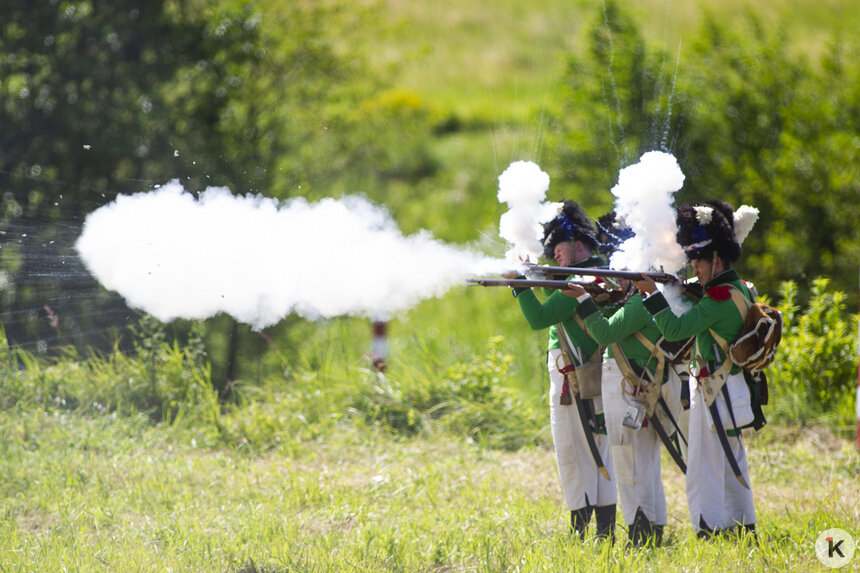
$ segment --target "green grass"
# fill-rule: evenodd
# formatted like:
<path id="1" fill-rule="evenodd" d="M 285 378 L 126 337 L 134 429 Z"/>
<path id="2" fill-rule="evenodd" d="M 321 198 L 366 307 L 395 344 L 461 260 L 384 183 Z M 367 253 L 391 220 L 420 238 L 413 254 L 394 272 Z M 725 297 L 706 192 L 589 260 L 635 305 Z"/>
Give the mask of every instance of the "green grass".
<path id="1" fill-rule="evenodd" d="M 860 464 L 850 445 L 822 430 L 800 432 L 770 427 L 747 439 L 758 512 L 760 545 L 733 541 L 697 541 L 688 527 L 682 475 L 664 458 L 664 475 L 670 515 L 666 546 L 656 550 L 627 550 L 621 542 L 612 547 L 591 540 L 581 544 L 569 536 L 551 449 L 540 447 L 511 452 L 488 450 L 454 437 L 402 440 L 346 425 L 322 439 L 305 441 L 297 447 L 249 455 L 235 449 L 201 447 L 192 430 L 175 426 L 154 426 L 142 418 L 93 417 L 12 410 L 0 413 L 0 481 L 4 506 L 0 519 L 0 569 L 8 571 L 565 571 L 584 570 L 634 571 L 821 570 L 812 550 L 816 533 L 834 526 L 855 533 L 860 517 Z"/>
<path id="2" fill-rule="evenodd" d="M 536 4 L 514 0 L 500 0 L 493 3 L 445 0 L 429 3 L 412 0 L 384 0 L 382 14 L 388 33 L 375 36 L 372 41 L 374 59 L 378 64 L 395 66 L 398 85 L 416 91 L 422 98 L 467 117 L 479 116 L 532 123 L 534 115 L 543 107 L 568 55 L 584 48 L 586 31 L 601 18 L 601 1 L 550 0 Z M 700 0 L 688 2 L 665 0 L 619 0 L 618 4 L 633 15 L 650 45 L 664 49 L 673 58 L 680 56 L 680 70 L 683 74 L 684 49 L 696 41 L 705 12 L 713 14 L 722 22 L 731 22 L 740 30 L 752 30 L 746 18 L 746 12 L 756 12 L 764 26 L 783 30 L 790 37 L 795 51 L 816 58 L 822 51 L 831 37 L 849 37 L 860 23 L 860 14 L 851 0 L 829 0 L 823 3 L 811 3 L 800 0 Z"/>

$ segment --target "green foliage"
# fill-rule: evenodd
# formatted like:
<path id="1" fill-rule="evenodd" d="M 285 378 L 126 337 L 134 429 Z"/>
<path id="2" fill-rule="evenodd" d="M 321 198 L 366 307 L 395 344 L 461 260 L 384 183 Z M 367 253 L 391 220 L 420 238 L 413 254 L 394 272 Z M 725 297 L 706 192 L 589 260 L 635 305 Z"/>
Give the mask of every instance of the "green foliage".
<path id="1" fill-rule="evenodd" d="M 857 381 L 857 315 L 846 319 L 844 306 L 845 294 L 833 289 L 829 280 L 822 278 L 814 280 L 808 307 L 803 311 L 799 308 L 797 286 L 794 282 L 784 282 L 781 291 L 782 301 L 779 307 L 783 315 L 784 329 L 776 360 L 768 371 L 770 382 L 771 417 L 782 422 L 804 425 L 811 423 L 827 423 L 842 426 L 852 424 L 854 417 L 854 391 Z"/>
<path id="2" fill-rule="evenodd" d="M 564 79 L 566 88 L 560 119 L 553 125 L 553 142 L 561 164 L 548 166 L 552 173 L 563 174 L 566 187 L 563 191 L 598 213 L 612 202 L 608 191 L 616 180 L 619 169 L 637 161 L 643 151 L 658 149 L 674 153 L 686 177 L 683 188 L 675 198 L 680 202 L 716 197 L 737 206 L 745 203 L 759 208 L 759 221 L 744 246 L 741 268 L 754 269 L 755 280 L 762 291 L 776 291 L 780 282 L 798 277 L 830 276 L 838 288 L 852 293 L 856 283 L 856 259 L 860 237 L 852 210 L 844 208 L 860 201 L 858 146 L 860 126 L 855 104 L 860 73 L 856 55 L 860 45 L 840 38 L 825 43 L 818 62 L 792 51 L 794 37 L 766 24 L 752 9 L 740 16 L 740 25 L 712 15 L 704 18 L 693 37 L 676 56 L 670 56 L 645 41 L 640 25 L 619 2 L 605 2 L 597 9 L 588 36 L 588 51 L 570 56 Z"/>
<path id="3" fill-rule="evenodd" d="M 780 280 L 792 280 L 799 275 L 832 277 L 837 287 L 847 291 L 856 286 L 856 246 L 860 236 L 845 208 L 860 199 L 860 187 L 857 182 L 858 147 L 849 142 L 860 142 L 860 122 L 853 110 L 859 69 L 855 62 L 856 44 L 834 43 L 817 64 L 790 54 L 791 38 L 763 26 L 754 16 L 750 16 L 749 35 L 743 35 L 711 20 L 706 20 L 699 42 L 694 46 L 696 63 L 682 79 L 684 128 L 679 137 L 680 160 L 688 178 L 687 188 L 691 197 L 718 196 L 736 204 L 748 203 L 760 209 L 759 233 L 754 231 L 745 245 L 745 267 L 756 270 L 756 281 L 763 290 L 775 290 Z"/>
<path id="4" fill-rule="evenodd" d="M 429 431 L 439 428 L 454 435 L 468 438 L 488 447 L 515 449 L 538 441 L 538 434 L 542 424 L 542 414 L 523 393 L 506 386 L 505 381 L 514 357 L 502 351 L 503 337 L 492 337 L 484 354 L 477 354 L 465 362 L 459 362 L 447 367 L 441 375 L 433 371 L 414 373 L 399 384 L 385 376 L 380 376 L 378 381 L 366 390 L 358 392 L 350 409 L 362 414 L 368 423 L 381 423 L 395 431 L 409 435 Z"/>
<path id="5" fill-rule="evenodd" d="M 373 430 L 348 431 L 253 455 L 231 449 L 201 447 L 191 428 L 151 424 L 139 418 L 90 417 L 64 413 L 7 411 L 0 418 L 0 569 L 16 571 L 293 571 L 617 571 L 718 573 L 728 570 L 811 571 L 822 569 L 813 551 L 816 534 L 832 527 L 850 528 L 857 519 L 856 504 L 834 502 L 834 491 L 847 500 L 857 487 L 857 457 L 850 444 L 822 431 L 787 432 L 771 426 L 745 440 L 756 499 L 758 541 L 723 539 L 704 542 L 696 538 L 687 518 L 683 476 L 664 458 L 664 477 L 669 519 L 661 549 L 633 550 L 626 547 L 620 514 L 614 546 L 591 539 L 581 543 L 570 537 L 569 512 L 563 507 L 553 452 L 543 448 L 525 448 L 515 452 L 485 450 L 465 442 L 446 439 L 393 439 Z"/>
<path id="6" fill-rule="evenodd" d="M 184 347 L 166 341 L 160 325 L 150 318 L 139 342 L 140 353 L 133 357 L 118 351 L 104 357 L 98 355 L 83 360 L 71 349 L 65 358 L 53 360 L 42 359 L 24 350 L 11 348 L 5 342 L 0 349 L 0 396 L 3 409 L 17 408 L 27 410 L 37 408 L 52 411 L 97 415 L 110 414 L 125 416 L 144 414 L 154 421 L 173 423 L 180 418 L 192 424 L 217 425 L 220 407 L 217 395 L 212 386 L 205 354 L 199 344 L 194 342 Z"/>
<path id="7" fill-rule="evenodd" d="M 145 316 L 137 332 L 134 355 L 116 351 L 106 356 L 78 357 L 71 349 L 65 358 L 50 360 L 5 345 L 0 360 L 0 406 L 5 410 L 16 409 L 127 417 L 143 414 L 154 422 L 194 428 L 200 443 L 219 444 L 261 452 L 272 448 L 289 449 L 301 442 L 329 436 L 358 421 L 401 436 L 449 434 L 472 440 L 488 448 L 516 449 L 528 444 L 545 443 L 547 438 L 542 434 L 543 412 L 523 390 L 512 388 L 509 379 L 513 356 L 503 350 L 503 337 L 493 337 L 484 352 L 449 366 L 416 368 L 412 363 L 392 367 L 393 377 L 366 369 L 362 363 L 342 359 L 353 351 L 339 346 L 351 336 L 342 331 L 316 348 L 317 356 L 308 356 L 305 364 L 293 363 L 278 377 L 234 383 L 229 401 L 222 402 L 213 388 L 208 359 L 198 336 L 182 346 L 167 338 L 163 325 Z M 433 363 L 442 358 L 431 351 L 424 357 Z"/>
<path id="8" fill-rule="evenodd" d="M 858 198 L 858 47 L 852 37 L 825 34 L 808 58 L 766 19 L 752 12 L 727 19 L 725 9 L 682 26 L 696 39 L 671 52 L 655 47 L 652 18 L 624 1 L 543 7 L 539 16 L 513 2 L 493 5 L 499 31 L 508 25 L 535 40 L 519 57 L 494 53 L 495 30 L 478 25 L 485 9 L 449 6 L 452 19 L 434 20 L 431 38 L 420 39 L 418 21 L 365 25 L 381 16 L 439 18 L 408 5 L 227 0 L 185 3 L 165 0 L 140 8 L 136 3 L 4 3 L 0 11 L 0 139 L 0 175 L 4 194 L 0 300 L 7 328 L 32 338 L 31 350 L 59 349 L 72 342 L 82 355 L 96 337 L 109 342 L 104 353 L 77 367 L 100 379 L 102 370 L 115 373 L 89 388 L 71 366 L 75 353 L 46 366 L 27 352 L 8 351 L 9 374 L 7 404 L 35 401 L 33 376 L 68 379 L 47 392 L 80 408 L 97 403 L 112 411 L 147 411 L 156 419 L 175 420 L 181 402 L 209 404 L 196 390 L 208 378 L 234 409 L 254 408 L 260 425 L 222 434 L 228 439 L 270 447 L 279 425 L 296 429 L 285 407 L 266 403 L 281 400 L 309 420 L 301 431 L 320 436 L 345 416 L 343 405 L 361 397 L 360 415 L 395 431 L 413 435 L 441 427 L 479 440 L 498 434 L 498 443 L 526 443 L 533 439 L 535 416 L 528 412 L 521 434 L 509 433 L 504 416 L 516 419 L 517 401 L 541 395 L 546 384 L 538 335 L 523 332 L 517 309 L 488 293 L 448 296 L 398 319 L 414 333 L 392 340 L 392 353 L 418 352 L 380 377 L 355 365 L 368 341 L 360 320 L 316 324 L 292 317 L 260 334 L 221 316 L 206 322 L 200 335 L 206 349 L 154 333 L 119 336 L 129 319 L 127 308 L 96 286 L 70 251 L 84 213 L 123 192 L 140 190 L 178 175 L 191 191 L 212 183 L 283 198 L 360 192 L 389 207 L 407 233 L 426 227 L 442 238 L 465 242 L 483 234 L 493 238 L 501 207 L 495 197 L 496 178 L 510 160 L 531 157 L 553 176 L 552 195 L 578 198 L 595 213 L 607 207 L 618 170 L 652 147 L 675 152 L 687 177 L 680 200 L 714 196 L 759 207 L 762 217 L 746 243 L 742 265 L 765 293 L 787 277 L 829 276 L 833 284 L 853 302 L 859 239 L 852 209 Z M 488 84 L 506 102 L 500 105 L 436 78 L 415 84 L 396 74 L 431 57 L 431 45 L 446 57 L 450 75 Z M 470 33 L 467 54 L 440 43 L 442 30 Z M 840 381 L 849 348 L 819 358 Z M 522 92 L 543 102 L 516 103 L 516 76 L 534 78 L 545 75 Z M 485 67 L 498 60 L 490 79 L 459 69 L 471 60 Z M 494 378 L 489 363 L 509 354 L 517 358 Z M 490 237 L 479 248 L 498 255 L 504 246 Z M 500 348 L 486 350 L 485 339 L 504 335 Z M 187 368 L 197 372 L 190 387 L 179 381 Z M 565 50 L 563 70 L 556 78 L 555 57 Z M 838 387 L 811 390 L 822 401 Z M 839 347 L 836 324 L 824 334 Z M 520 24 L 526 20 L 548 35 L 534 34 Z M 798 345 L 823 338 L 812 334 L 796 338 Z M 390 42 L 416 40 L 409 51 Z M 349 380 L 340 380 L 345 355 Z M 475 326 L 463 324 L 465 307 Z M 811 403 L 797 391 L 796 403 Z M 362 388 L 352 395 L 345 382 Z M 135 380 L 127 389 L 118 380 Z"/>
<path id="9" fill-rule="evenodd" d="M 562 114 L 554 126 L 559 164 L 553 168 L 559 172 L 554 180 L 561 180 L 568 195 L 559 195 L 559 186 L 554 186 L 556 197 L 572 196 L 588 208 L 604 210 L 611 205 L 612 197 L 608 191 L 616 183 L 619 170 L 638 161 L 643 152 L 657 149 L 669 151 L 672 142 L 668 140 L 678 121 L 677 115 L 673 116 L 672 104 L 675 97 L 672 73 L 674 69 L 664 53 L 650 49 L 632 17 L 615 1 L 607 1 L 594 11 L 593 22 L 588 31 L 587 51 L 571 55 L 564 75 L 565 85 Z"/>
<path id="10" fill-rule="evenodd" d="M 199 176 L 201 167 L 222 181 L 223 146 L 234 143 L 206 133 L 225 111 L 241 84 L 241 71 L 256 54 L 259 34 L 250 13 L 243 20 L 222 18 L 223 13 L 203 2 L 152 1 L 144 7 L 131 0 L 105 3 L 86 0 L 78 2 L 4 2 L 0 8 L 0 147 L 0 184 L 8 208 L 2 221 L 4 243 L 16 247 L 0 254 L 0 265 L 16 272 L 7 274 L 2 295 L 6 332 L 15 343 L 35 343 L 39 351 L 74 344 L 82 351 L 93 345 L 107 352 L 118 327 L 124 326 L 130 313 L 116 296 L 107 296 L 83 268 L 73 249 L 85 214 L 125 192 L 140 191 L 173 178 Z M 45 304 L 52 309 L 47 314 L 61 317 L 62 327 L 53 326 L 46 318 Z M 233 13 L 241 13 L 248 2 L 231 2 Z"/>

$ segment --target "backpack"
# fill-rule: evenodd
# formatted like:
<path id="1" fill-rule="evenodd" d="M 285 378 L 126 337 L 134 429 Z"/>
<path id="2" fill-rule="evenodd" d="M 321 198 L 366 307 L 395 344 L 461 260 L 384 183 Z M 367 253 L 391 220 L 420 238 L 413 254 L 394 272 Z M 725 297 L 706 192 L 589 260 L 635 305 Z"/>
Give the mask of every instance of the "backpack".
<path id="1" fill-rule="evenodd" d="M 773 362 L 781 338 L 782 328 L 782 316 L 778 310 L 764 303 L 758 302 L 753 303 L 748 299 L 735 287 L 731 287 L 731 297 L 744 321 L 738 338 L 733 342 L 729 344 L 711 330 L 720 347 L 727 353 L 727 357 L 736 365 L 746 371 L 761 371 Z"/>
<path id="2" fill-rule="evenodd" d="M 762 370 L 773 362 L 782 332 L 782 317 L 778 310 L 764 303 L 750 301 L 733 285 L 730 289 L 732 299 L 744 320 L 741 331 L 737 339 L 729 344 L 710 328 L 710 333 L 727 356 L 723 364 L 716 373 L 702 379 L 706 401 L 710 406 L 729 373 L 733 364 L 742 368 L 745 379 L 751 391 L 752 406 L 755 417 L 753 427 L 757 430 L 766 423 L 761 407 L 768 404 L 767 378 Z"/>
<path id="3" fill-rule="evenodd" d="M 751 304 L 746 311 L 741 334 L 736 341 L 729 345 L 728 354 L 736 365 L 747 371 L 759 371 L 770 365 L 773 361 L 781 338 L 782 328 L 782 318 L 779 311 L 767 304 L 757 302 Z"/>

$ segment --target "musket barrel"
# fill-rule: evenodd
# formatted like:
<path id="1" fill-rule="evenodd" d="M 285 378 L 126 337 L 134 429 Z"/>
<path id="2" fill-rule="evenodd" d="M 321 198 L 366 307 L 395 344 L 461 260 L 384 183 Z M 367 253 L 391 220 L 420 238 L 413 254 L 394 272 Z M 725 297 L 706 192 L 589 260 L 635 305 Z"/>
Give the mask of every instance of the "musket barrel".
<path id="1" fill-rule="evenodd" d="M 680 280 L 674 275 L 659 271 L 647 271 L 643 272 L 635 271 L 627 271 L 599 268 L 559 267 L 530 264 L 525 266 L 526 270 L 542 272 L 551 275 L 561 275 L 568 276 L 572 275 L 589 276 L 596 276 L 634 280 L 640 280 L 643 276 L 647 276 L 658 282 L 677 282 Z"/>
<path id="2" fill-rule="evenodd" d="M 558 280 L 505 279 L 471 278 L 466 281 L 474 284 L 487 287 L 511 287 L 516 288 L 520 287 L 531 288 L 539 287 L 551 289 L 564 289 L 568 288 L 568 284 L 576 284 L 581 286 L 590 285 L 593 283 L 584 283 L 576 281 Z"/>

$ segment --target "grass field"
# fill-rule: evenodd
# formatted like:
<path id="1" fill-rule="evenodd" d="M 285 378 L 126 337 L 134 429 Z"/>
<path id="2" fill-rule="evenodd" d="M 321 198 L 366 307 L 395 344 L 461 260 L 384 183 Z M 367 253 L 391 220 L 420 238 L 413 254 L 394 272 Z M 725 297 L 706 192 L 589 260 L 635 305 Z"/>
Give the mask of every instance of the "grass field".
<path id="1" fill-rule="evenodd" d="M 0 571 L 233 571 L 242 573 L 292 571 L 808 571 L 823 570 L 812 548 L 818 532 L 837 526 L 860 538 L 860 459 L 844 428 L 770 426 L 746 437 L 758 515 L 759 541 L 697 540 L 689 527 L 683 477 L 664 454 L 663 469 L 670 519 L 664 547 L 654 550 L 627 550 L 621 525 L 615 546 L 570 538 L 543 405 L 547 371 L 540 359 L 547 335 L 528 331 L 510 292 L 461 288 L 392 319 L 389 379 L 372 380 L 382 402 L 414 390 L 413 401 L 435 392 L 450 402 L 458 380 L 446 380 L 457 364 L 477 367 L 476 381 L 493 374 L 486 340 L 503 337 L 501 352 L 514 357 L 502 380 L 487 392 L 499 404 L 514 400 L 497 389 L 518 391 L 540 427 L 525 448 L 497 447 L 488 431 L 445 431 L 425 410 L 426 428 L 396 434 L 348 401 L 371 386 L 363 377 L 371 328 L 363 318 L 296 324 L 284 339 L 296 352 L 270 353 L 243 373 L 247 402 L 220 404 L 208 394 L 172 423 L 157 423 L 122 400 L 147 394 L 141 387 L 158 374 L 151 364 L 104 363 L 93 371 L 73 366 L 59 373 L 33 363 L 0 367 L 0 388 L 15 388 L 19 372 L 33 376 L 14 398 L 0 395 Z M 435 236 L 451 241 L 474 235 L 468 219 L 457 211 L 457 198 L 480 187 L 488 211 L 501 210 L 495 198 L 496 178 L 513 159 L 540 159 L 543 145 L 541 115 L 567 54 L 582 47 L 584 32 L 600 14 L 600 1 L 554 0 L 537 5 L 514 0 L 496 2 L 383 0 L 385 19 L 372 43 L 375 62 L 394 66 L 395 87 L 415 91 L 426 105 L 475 125 L 434 142 L 434 153 L 454 176 L 440 188 L 403 190 L 432 197 L 451 212 L 431 229 Z M 848 0 L 811 3 L 794 0 L 672 2 L 668 0 L 622 1 L 644 27 L 648 40 L 683 58 L 683 46 L 695 40 L 696 27 L 706 9 L 744 25 L 743 11 L 754 5 L 766 22 L 793 36 L 796 50 L 813 55 L 822 49 L 822 32 L 851 33 L 860 23 L 860 14 Z M 157 398 L 173 407 L 188 371 L 180 360 L 170 393 Z M 475 428 L 492 415 L 478 399 L 462 417 Z M 66 392 L 80 404 L 66 411 L 51 400 Z M 193 372 L 198 392 L 209 392 L 207 375 Z M 393 415 L 412 416 L 414 402 L 404 401 Z M 487 228 L 487 240 L 497 240 L 494 228 Z"/>
<path id="2" fill-rule="evenodd" d="M 817 533 L 836 526 L 860 536 L 860 462 L 849 444 L 822 430 L 797 431 L 772 427 L 747 438 L 758 515 L 759 543 L 696 540 L 688 525 L 682 476 L 666 457 L 662 462 L 670 519 L 665 546 L 655 550 L 629 550 L 620 542 L 611 547 L 593 540 L 582 543 L 569 536 L 551 449 L 530 447 L 516 452 L 491 451 L 451 437 L 401 440 L 346 424 L 339 433 L 255 456 L 237 450 L 199 446 L 191 429 L 152 426 L 145 420 L 104 416 L 53 415 L 42 412 L 4 412 L 0 418 L 0 474 L 4 509 L 0 521 L 0 571 L 700 571 L 806 571 L 822 569 L 813 552 Z"/>
<path id="3" fill-rule="evenodd" d="M 537 4 L 513 0 L 502 0 L 490 3 L 449 0 L 439 0 L 431 4 L 414 0 L 383 0 L 383 13 L 390 32 L 373 40 L 375 61 L 396 65 L 399 85 L 416 91 L 423 97 L 468 116 L 474 113 L 491 113 L 499 119 L 529 119 L 545 105 L 549 88 L 557 79 L 567 56 L 584 48 L 587 30 L 602 19 L 603 0 L 551 0 Z M 685 48 L 697 40 L 706 13 L 723 22 L 730 22 L 739 30 L 754 33 L 747 14 L 755 13 L 764 27 L 779 30 L 791 39 L 795 50 L 812 58 L 818 57 L 831 38 L 850 37 L 860 23 L 860 14 L 851 0 L 830 0 L 815 4 L 799 0 L 698 0 L 681 2 L 669 0 L 618 0 L 618 4 L 636 20 L 649 44 L 677 58 L 682 74 Z"/>

